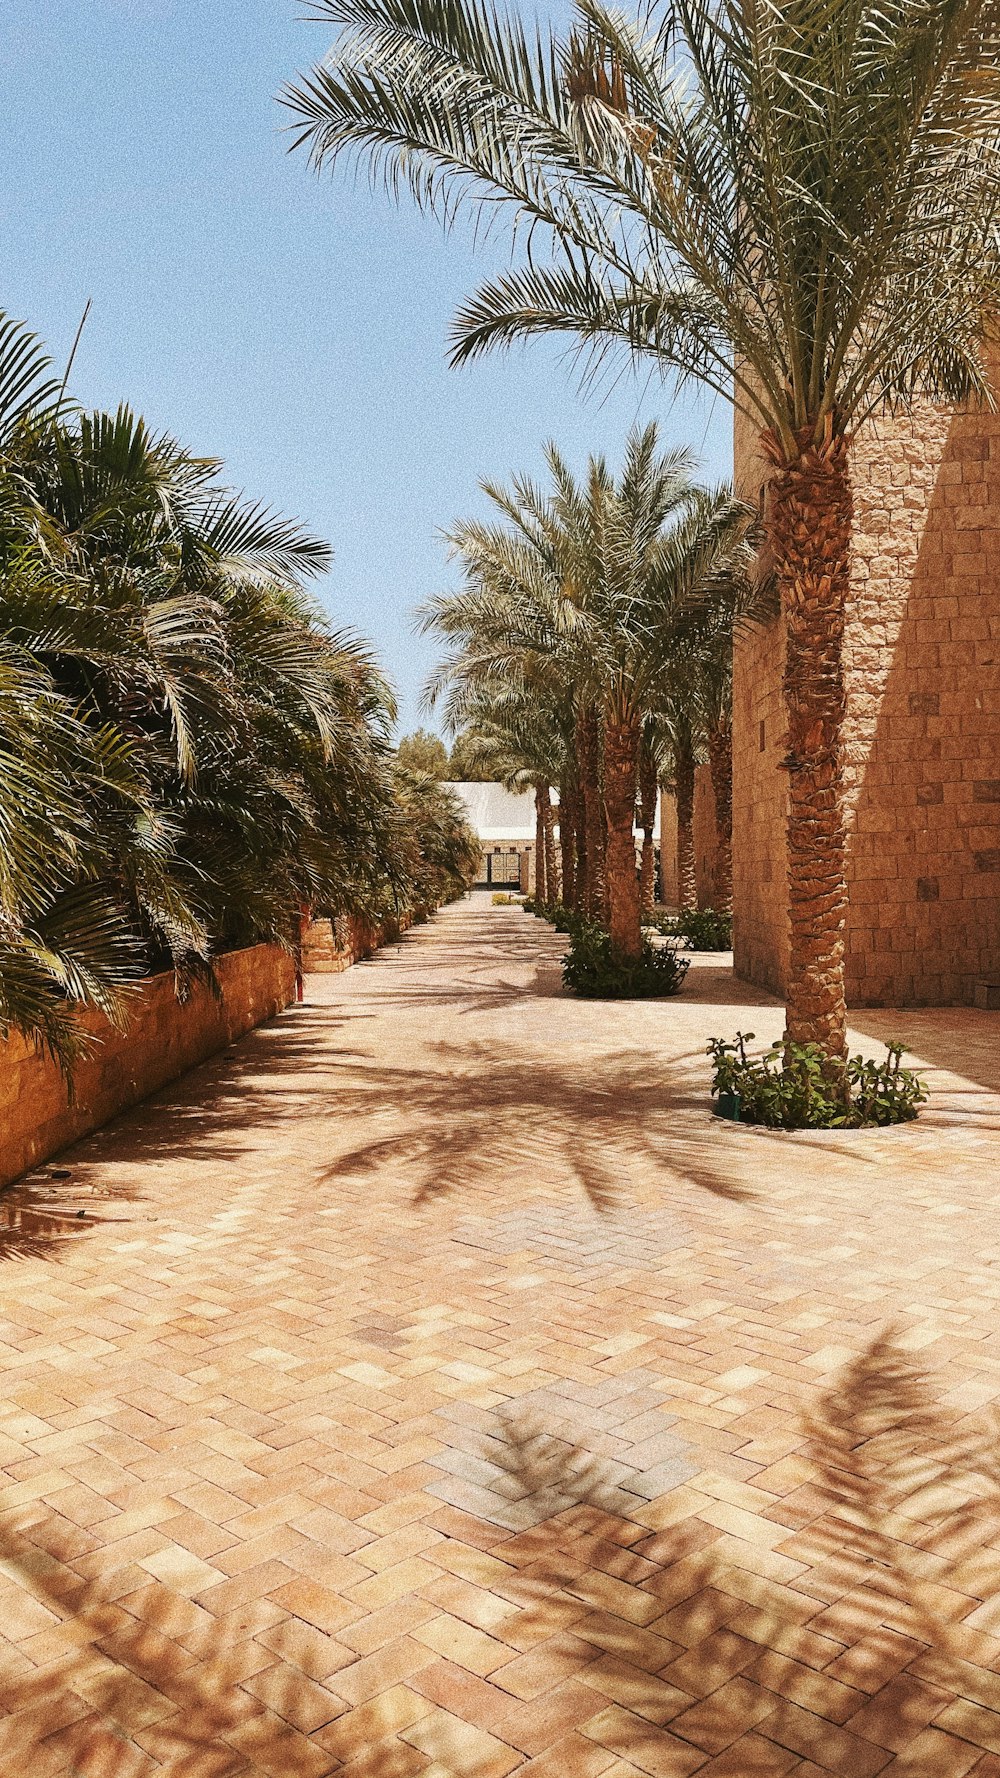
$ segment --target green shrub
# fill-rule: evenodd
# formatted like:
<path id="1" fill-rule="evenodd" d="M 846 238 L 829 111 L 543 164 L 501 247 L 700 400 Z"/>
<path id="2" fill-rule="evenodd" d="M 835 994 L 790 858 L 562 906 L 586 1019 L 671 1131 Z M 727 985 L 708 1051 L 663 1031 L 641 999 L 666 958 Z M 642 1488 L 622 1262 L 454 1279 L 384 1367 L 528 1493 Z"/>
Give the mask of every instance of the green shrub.
<path id="1" fill-rule="evenodd" d="M 693 951 L 708 951 L 729 950 L 732 945 L 732 914 L 712 909 L 691 909 L 682 911 L 678 916 L 656 916 L 651 923 L 664 936 L 683 939 L 687 948 Z"/>
<path id="2" fill-rule="evenodd" d="M 562 965 L 564 985 L 579 996 L 604 999 L 666 997 L 679 992 L 689 967 L 688 961 L 679 957 L 674 947 L 654 945 L 648 938 L 644 939 L 641 957 L 633 962 L 621 962 L 614 958 L 609 933 L 598 924 L 580 920 L 572 931 L 571 943 Z"/>
<path id="3" fill-rule="evenodd" d="M 559 904 L 545 903 L 537 900 L 533 897 L 526 897 L 522 903 L 522 905 L 526 911 L 551 924 L 555 925 Z"/>
<path id="4" fill-rule="evenodd" d="M 581 925 L 585 923 L 584 917 L 575 911 L 558 903 L 552 910 L 552 923 L 556 931 L 573 935 Z"/>
<path id="5" fill-rule="evenodd" d="M 498 892 L 492 894 L 491 901 L 493 906 L 502 906 L 521 905 L 519 897 L 514 896 L 506 892 Z"/>
<path id="6" fill-rule="evenodd" d="M 885 1061 L 870 1061 L 858 1054 L 849 1059 L 846 1070 L 847 1098 L 819 1045 L 776 1046 L 761 1057 L 748 1057 L 745 1044 L 753 1040 L 754 1033 L 737 1033 L 733 1042 L 712 1038 L 707 1049 L 714 1062 L 713 1095 L 718 1097 L 720 1113 L 744 1123 L 784 1129 L 883 1126 L 912 1120 L 928 1095 L 916 1073 L 900 1066 L 903 1045 L 889 1044 Z"/>

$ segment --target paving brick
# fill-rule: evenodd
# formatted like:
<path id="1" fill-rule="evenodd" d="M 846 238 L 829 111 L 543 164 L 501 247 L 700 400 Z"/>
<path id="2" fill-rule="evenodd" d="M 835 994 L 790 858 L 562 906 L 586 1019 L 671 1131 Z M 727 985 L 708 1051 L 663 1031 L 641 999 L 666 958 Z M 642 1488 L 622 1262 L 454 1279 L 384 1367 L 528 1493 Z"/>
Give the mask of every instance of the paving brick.
<path id="1" fill-rule="evenodd" d="M 955 1460 L 985 1434 L 997 1395 L 992 1174 L 1000 1106 L 993 1025 L 973 1011 L 918 1025 L 936 1041 L 930 1109 L 906 1130 L 800 1137 L 719 1127 L 704 1108 L 704 1043 L 724 1015 L 776 1037 L 782 1014 L 700 959 L 672 1005 L 594 1006 L 553 995 L 559 938 L 522 915 L 469 903 L 453 908 L 365 970 L 311 982 L 306 1003 L 69 1154 L 73 1190 L 129 1191 L 143 1218 L 75 1238 L 58 1268 L 30 1255 L 5 1273 L 1 1330 L 4 1559 L 0 1576 L 0 1772 L 49 1778 L 256 1778 L 499 1778 L 521 1771 L 543 1778 L 867 1778 L 994 1778 L 1000 1756 L 995 1521 L 949 1520 L 953 1484 L 916 1504 L 897 1494 L 882 1527 L 864 1529 L 845 1492 L 859 1464 L 879 1487 L 897 1425 L 865 1422 L 825 1466 L 815 1415 L 879 1399 L 878 1337 L 892 1323 L 925 1419 Z M 928 1647 L 927 1608 L 946 1621 L 947 1656 Z"/>

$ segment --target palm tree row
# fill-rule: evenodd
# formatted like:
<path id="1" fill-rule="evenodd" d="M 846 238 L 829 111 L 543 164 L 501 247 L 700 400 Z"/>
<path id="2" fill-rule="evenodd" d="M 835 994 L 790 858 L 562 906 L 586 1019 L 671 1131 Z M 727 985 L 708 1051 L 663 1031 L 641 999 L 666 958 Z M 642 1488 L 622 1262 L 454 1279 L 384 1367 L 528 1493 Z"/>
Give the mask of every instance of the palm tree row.
<path id="1" fill-rule="evenodd" d="M 1000 321 L 1000 17 L 994 0 L 772 0 L 657 0 L 633 19 L 598 0 L 577 0 L 570 29 L 545 31 L 486 0 L 313 0 L 343 33 L 326 59 L 284 97 L 317 168 L 350 154 L 448 220 L 461 205 L 508 215 L 524 261 L 467 302 L 456 319 L 456 362 L 533 334 L 568 333 L 590 354 L 617 345 L 673 375 L 696 380 L 734 402 L 759 439 L 766 552 L 780 593 L 784 627 L 789 931 L 787 1037 L 821 1045 L 836 1069 L 847 1055 L 843 957 L 846 900 L 842 725 L 845 707 L 843 644 L 851 533 L 850 435 L 869 417 L 918 397 L 993 403 L 986 358 Z"/>
<path id="2" fill-rule="evenodd" d="M 652 832 L 658 778 L 694 762 L 693 732 L 704 716 L 717 743 L 729 721 L 725 697 L 734 625 L 754 615 L 761 597 L 752 575 L 754 512 L 724 488 L 709 490 L 696 484 L 688 452 L 660 450 L 655 426 L 631 432 L 617 480 L 603 458 L 594 457 L 578 481 L 555 447 L 548 448 L 549 487 L 519 477 L 509 488 L 483 484 L 499 519 L 461 523 L 449 537 L 465 579 L 461 591 L 434 599 L 424 608 L 422 624 L 445 639 L 449 649 L 431 687 L 431 697 L 445 696 L 446 718 L 509 785 L 534 785 L 538 815 L 536 894 L 607 922 L 613 953 L 624 963 L 641 956 L 643 900 L 652 901 Z M 644 835 L 644 871 L 637 876 L 634 833 L 638 795 Z M 561 859 L 556 867 L 551 785 L 558 787 Z M 717 770 L 725 747 L 715 745 Z"/>
<path id="3" fill-rule="evenodd" d="M 69 1061 L 82 1042 L 75 1009 L 88 1002 L 123 1017 L 130 979 L 172 965 L 182 985 L 221 949 L 273 939 L 292 944 L 303 908 L 379 913 L 442 895 L 469 875 L 471 839 L 446 793 L 396 769 L 389 746 L 392 699 L 370 656 L 354 637 L 330 630 L 303 587 L 328 562 L 328 549 L 300 527 L 234 495 L 221 483 L 218 462 L 196 457 L 122 408 L 116 415 L 82 413 L 68 403 L 33 335 L 0 316 L 0 1034 L 14 1025 Z"/>

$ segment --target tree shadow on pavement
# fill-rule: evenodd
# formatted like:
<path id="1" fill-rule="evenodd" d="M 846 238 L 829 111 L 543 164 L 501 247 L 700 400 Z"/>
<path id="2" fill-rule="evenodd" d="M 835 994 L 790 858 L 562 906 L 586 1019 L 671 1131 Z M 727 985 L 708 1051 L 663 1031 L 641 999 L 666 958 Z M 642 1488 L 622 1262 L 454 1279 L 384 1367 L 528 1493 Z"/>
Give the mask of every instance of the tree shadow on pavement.
<path id="1" fill-rule="evenodd" d="M 304 1736 L 343 1714 L 345 1703 L 308 1676 L 309 1669 L 327 1674 L 351 1656 L 263 1597 L 218 1618 L 211 1609 L 160 1584 L 141 1568 L 116 1561 L 114 1550 L 90 1553 L 94 1540 L 55 1513 L 41 1519 L 35 1511 L 19 1534 L 7 1519 L 0 1541 L 6 1576 L 19 1575 L 38 1623 L 36 1665 L 0 1673 L 4 1771 L 139 1774 L 163 1771 L 175 1778 L 230 1778 L 257 1771 L 307 1778 L 338 1767 Z M 287 1661 L 276 1658 L 286 1626 L 296 1653 Z M 122 1585 L 134 1576 L 131 1592 Z"/>
<path id="2" fill-rule="evenodd" d="M 97 1182 L 74 1176 L 73 1168 L 56 1166 L 38 1169 L 18 1183 L 0 1192 L 0 1262 L 34 1259 L 60 1260 L 70 1244 L 98 1227 L 134 1221 L 120 1206 L 136 1203 L 140 1195 L 136 1190 L 107 1181 Z"/>
<path id="3" fill-rule="evenodd" d="M 651 1502 L 638 1519 L 600 1508 L 601 1462 L 511 1417 L 505 1470 L 520 1486 L 551 1490 L 560 1510 L 517 1533 L 449 1507 L 427 1518 L 440 1540 L 426 1548 L 413 1596 L 425 1620 L 439 1600 L 447 1635 L 470 1607 L 514 1667 L 544 1663 L 545 1681 L 507 1687 L 504 1663 L 484 1683 L 455 1659 L 421 1659 L 404 1626 L 383 1645 L 388 1670 L 399 1653 L 411 1691 L 459 1726 L 498 1737 L 525 1762 L 571 1735 L 580 1761 L 590 1746 L 642 1773 L 777 1773 L 799 1769 L 868 1776 L 897 1763 L 901 1774 L 989 1771 L 999 1726 L 993 1638 L 955 1620 L 997 1590 L 996 1479 L 992 1429 L 969 1430 L 967 1410 L 934 1403 L 935 1384 L 885 1332 L 839 1373 L 807 1422 L 814 1468 L 789 1495 L 746 1489 L 738 1510 L 705 1474 Z M 370 1778 L 421 1770 L 419 1708 L 400 1719 L 391 1677 L 375 1696 L 347 1678 L 357 1659 L 347 1626 L 367 1609 L 345 1601 L 337 1641 L 280 1605 L 283 1576 L 267 1563 L 267 1589 L 224 1611 L 209 1584 L 188 1598 L 138 1564 L 157 1552 L 157 1531 L 130 1553 L 33 1502 L 7 1511 L 0 1537 L 4 1576 L 30 1618 L 31 1657 L 0 1671 L 3 1770 L 104 1772 L 221 1778 L 260 1772 L 291 1778 L 323 1778 L 359 1755 Z M 158 1530 L 174 1550 L 169 1519 Z M 295 1558 L 307 1575 L 308 1545 Z"/>
<path id="4" fill-rule="evenodd" d="M 977 1600 L 994 1598 L 1000 1586 L 1000 1425 L 995 1408 L 988 1416 L 970 1416 L 966 1410 L 945 1407 L 934 1397 L 944 1392 L 898 1343 L 899 1332 L 889 1327 L 844 1368 L 806 1421 L 810 1452 L 827 1509 L 825 1524 L 831 1548 L 859 1563 L 877 1578 L 897 1617 L 901 1611 L 909 1633 L 933 1645 L 947 1658 L 976 1662 L 977 1634 L 961 1624 Z"/>
<path id="5" fill-rule="evenodd" d="M 331 1103 L 339 1132 L 376 1113 L 398 1126 L 388 1134 L 365 1136 L 328 1163 L 319 1174 L 323 1182 L 403 1171 L 411 1183 L 413 1203 L 422 1205 L 496 1177 L 499 1166 L 507 1178 L 547 1180 L 558 1170 L 580 1187 L 595 1210 L 608 1214 L 631 1200 L 638 1170 L 654 1176 L 658 1184 L 679 1177 L 732 1202 L 751 1202 L 754 1195 L 744 1180 L 740 1132 L 721 1130 L 706 1114 L 706 1101 L 662 1064 L 623 1053 L 573 1062 L 538 1054 L 511 1057 L 486 1044 L 434 1044 L 431 1063 L 405 1066 L 376 1062 L 352 1083 L 349 1072 L 339 1080 Z"/>

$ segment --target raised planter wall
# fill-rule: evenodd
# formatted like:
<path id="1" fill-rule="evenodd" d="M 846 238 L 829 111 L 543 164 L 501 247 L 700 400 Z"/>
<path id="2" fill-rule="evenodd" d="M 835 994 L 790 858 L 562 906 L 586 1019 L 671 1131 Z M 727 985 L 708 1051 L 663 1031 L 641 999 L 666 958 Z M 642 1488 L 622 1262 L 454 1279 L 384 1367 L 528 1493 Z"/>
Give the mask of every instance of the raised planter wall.
<path id="1" fill-rule="evenodd" d="M 341 916 L 304 921 L 301 935 L 303 973 L 336 973 L 373 954 L 385 943 L 390 943 L 410 928 L 416 918 L 426 917 L 426 910 L 420 910 L 417 915 L 406 913 L 395 919 L 376 924 L 354 916 Z"/>
<path id="2" fill-rule="evenodd" d="M 101 1041 L 75 1071 L 75 1095 L 71 1104 L 59 1066 L 18 1035 L 0 1041 L 0 1187 L 7 1184 L 223 1048 L 286 1007 L 295 998 L 295 961 L 277 945 L 262 945 L 226 954 L 215 962 L 220 997 L 199 983 L 184 1003 L 177 1001 L 172 972 L 152 977 L 139 988 L 128 1031 L 120 1035 L 98 1012 L 87 1013 L 81 1022 Z"/>

